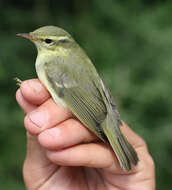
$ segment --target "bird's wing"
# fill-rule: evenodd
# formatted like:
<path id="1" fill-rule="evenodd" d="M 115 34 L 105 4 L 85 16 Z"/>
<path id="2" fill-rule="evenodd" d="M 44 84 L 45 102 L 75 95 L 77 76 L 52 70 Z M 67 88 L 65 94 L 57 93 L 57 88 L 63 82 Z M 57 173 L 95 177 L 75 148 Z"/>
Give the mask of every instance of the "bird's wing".
<path id="1" fill-rule="evenodd" d="M 137 154 L 122 134 L 119 127 L 121 124 L 117 110 L 114 104 L 111 96 L 104 84 L 98 75 L 92 77 L 95 73 L 90 74 L 84 70 L 83 73 L 79 73 L 80 79 L 75 73 L 79 71 L 72 72 L 66 71 L 66 68 L 61 68 L 50 63 L 48 67 L 45 68 L 47 79 L 55 91 L 58 96 L 62 98 L 74 115 L 94 133 L 104 141 L 110 143 L 113 149 L 116 154 L 122 168 L 126 170 L 130 170 L 131 168 L 130 161 L 136 165 L 138 161 Z M 82 74 L 88 74 L 88 78 L 87 76 L 82 77 Z"/>
<path id="2" fill-rule="evenodd" d="M 106 105 L 105 104 L 101 93 L 92 79 L 87 76 L 85 81 L 84 81 L 80 78 L 81 79 L 76 78 L 76 76 L 64 71 L 64 69 L 60 69 L 56 67 L 51 64 L 49 64 L 49 65 L 45 70 L 47 78 L 47 79 L 53 88 L 60 98 L 62 98 L 65 103 L 67 106 L 77 118 L 81 121 L 93 132 L 102 139 L 102 140 L 107 141 L 107 139 L 103 131 L 100 126 L 101 123 L 105 120 L 107 113 Z M 81 76 L 82 78 L 82 73 Z"/>

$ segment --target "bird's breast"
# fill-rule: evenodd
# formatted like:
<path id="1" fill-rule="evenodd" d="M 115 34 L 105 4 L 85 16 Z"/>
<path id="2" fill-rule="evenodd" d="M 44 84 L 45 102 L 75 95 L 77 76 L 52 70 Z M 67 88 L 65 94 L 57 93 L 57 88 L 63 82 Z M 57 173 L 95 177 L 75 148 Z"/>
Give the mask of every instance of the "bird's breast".
<path id="1" fill-rule="evenodd" d="M 36 70 L 38 77 L 43 84 L 49 92 L 51 95 L 54 101 L 58 104 L 62 105 L 63 107 L 67 107 L 65 103 L 62 98 L 59 97 L 57 93 L 53 88 L 47 77 L 45 70 L 45 67 L 44 66 L 47 61 L 49 61 L 45 56 L 45 58 L 41 56 L 42 57 L 38 56 L 36 62 Z"/>

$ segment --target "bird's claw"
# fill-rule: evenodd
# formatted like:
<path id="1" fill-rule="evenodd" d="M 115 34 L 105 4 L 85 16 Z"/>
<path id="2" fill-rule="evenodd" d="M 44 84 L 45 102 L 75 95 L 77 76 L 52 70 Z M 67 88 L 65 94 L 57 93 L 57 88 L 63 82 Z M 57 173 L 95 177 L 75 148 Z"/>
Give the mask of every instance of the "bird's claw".
<path id="1" fill-rule="evenodd" d="M 16 81 L 16 85 L 20 87 L 20 86 L 22 82 L 22 80 L 21 80 L 17 77 L 15 77 L 14 80 Z"/>

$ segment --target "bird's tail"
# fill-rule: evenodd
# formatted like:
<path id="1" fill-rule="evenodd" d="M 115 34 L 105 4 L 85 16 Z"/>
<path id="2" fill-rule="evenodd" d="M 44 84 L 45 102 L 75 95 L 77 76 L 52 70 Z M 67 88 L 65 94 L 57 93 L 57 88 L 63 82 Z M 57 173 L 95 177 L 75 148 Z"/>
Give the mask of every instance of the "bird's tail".
<path id="1" fill-rule="evenodd" d="M 111 116 L 107 115 L 107 117 L 103 123 L 102 125 L 103 129 L 104 132 L 107 137 L 110 144 L 111 144 L 112 148 L 116 154 L 117 157 L 120 164 L 120 165 L 124 170 L 129 171 L 131 170 L 131 163 L 137 166 L 138 160 L 137 154 L 133 148 L 128 142 L 121 132 L 119 127 L 119 122 L 117 122 L 113 116 Z"/>

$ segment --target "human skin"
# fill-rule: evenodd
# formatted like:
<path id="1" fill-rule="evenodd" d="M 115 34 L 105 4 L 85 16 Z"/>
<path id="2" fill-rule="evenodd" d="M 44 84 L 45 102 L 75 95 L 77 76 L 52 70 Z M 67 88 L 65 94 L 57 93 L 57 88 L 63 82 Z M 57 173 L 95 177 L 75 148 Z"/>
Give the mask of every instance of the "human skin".
<path id="1" fill-rule="evenodd" d="M 139 158 L 138 166 L 132 167 L 132 171 L 126 172 L 121 169 L 114 153 L 111 149 L 109 145 L 103 143 L 95 136 L 79 121 L 66 109 L 59 105 L 55 104 L 48 92 L 38 79 L 29 79 L 31 80 L 24 81 L 16 93 L 16 98 L 18 103 L 25 113 L 24 125 L 27 131 L 27 152 L 23 167 L 23 172 L 24 180 L 27 190 L 52 190 L 56 189 L 65 190 L 143 190 L 155 190 L 155 179 L 154 162 L 148 151 L 145 141 L 141 137 L 136 134 L 123 122 L 122 131 L 130 143 L 135 149 Z"/>

